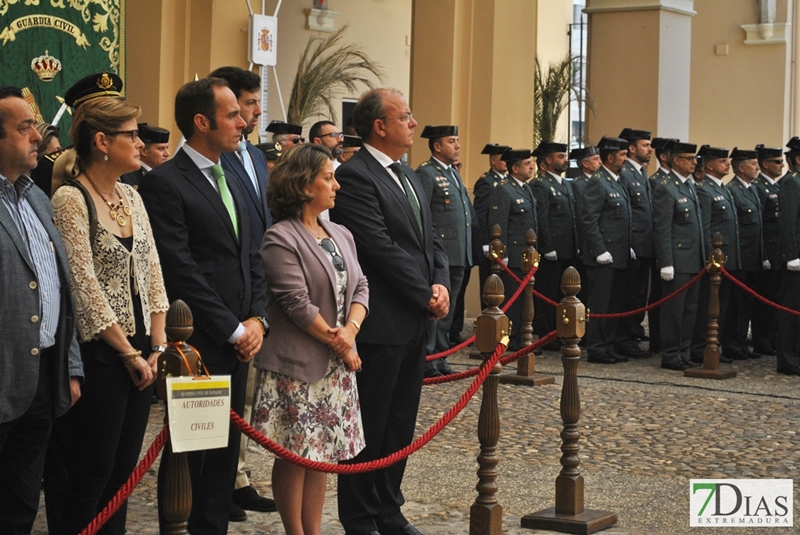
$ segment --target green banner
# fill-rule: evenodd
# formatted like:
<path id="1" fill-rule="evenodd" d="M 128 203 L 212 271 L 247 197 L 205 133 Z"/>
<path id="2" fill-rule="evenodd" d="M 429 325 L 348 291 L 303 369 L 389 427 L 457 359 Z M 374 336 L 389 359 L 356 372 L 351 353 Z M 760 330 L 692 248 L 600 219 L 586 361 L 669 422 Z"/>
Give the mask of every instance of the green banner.
<path id="1" fill-rule="evenodd" d="M 126 0 L 0 0 L 0 85 L 15 85 L 25 88 L 25 97 L 38 114 L 37 119 L 51 124 L 62 107 L 64 94 L 71 85 L 89 74 L 103 70 L 113 71 L 125 79 L 125 38 L 124 17 Z M 69 111 L 63 112 L 58 123 L 62 145 L 68 142 L 67 133 L 71 121 Z"/>

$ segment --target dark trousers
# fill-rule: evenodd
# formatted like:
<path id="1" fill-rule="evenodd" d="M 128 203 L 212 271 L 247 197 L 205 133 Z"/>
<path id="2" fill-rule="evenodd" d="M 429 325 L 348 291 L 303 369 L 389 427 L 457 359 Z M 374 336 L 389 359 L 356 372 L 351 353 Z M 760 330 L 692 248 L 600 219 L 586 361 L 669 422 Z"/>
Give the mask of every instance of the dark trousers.
<path id="1" fill-rule="evenodd" d="M 649 310 L 647 314 L 648 315 L 649 339 L 650 337 L 649 347 L 650 351 L 654 353 L 660 352 L 660 317 L 662 306 Z M 656 262 L 651 263 L 650 288 L 650 302 L 656 302 L 664 296 L 662 288 L 663 281 L 660 277 L 660 269 Z"/>
<path id="2" fill-rule="evenodd" d="M 345 462 L 356 463 L 378 459 L 401 449 L 412 442 L 422 385 L 426 330 L 421 320 L 419 333 L 404 345 L 396 346 L 359 343 L 358 348 L 362 363 L 362 369 L 357 378 L 363 428 L 366 447 L 354 458 Z M 338 477 L 338 508 L 339 518 L 347 535 L 361 535 L 373 531 L 388 532 L 397 531 L 408 523 L 399 509 L 405 503 L 401 488 L 406 461 L 401 461 L 385 469 Z"/>
<path id="3" fill-rule="evenodd" d="M 465 295 L 471 276 L 472 266 L 464 267 L 464 273 L 461 287 L 455 302 L 455 311 L 449 333 L 449 338 L 453 339 L 460 335 L 464 328 L 465 308 Z"/>
<path id="4" fill-rule="evenodd" d="M 126 481 L 136 466 L 147 424 L 153 392 L 153 385 L 142 391 L 136 388 L 120 359 L 114 353 L 110 362 L 84 358 L 84 380 L 81 398 L 66 415 L 56 420 L 47 459 L 47 469 L 45 475 L 45 491 L 50 534 L 70 535 L 82 531 L 107 504 Z M 125 531 L 127 503 L 124 503 L 98 533 L 123 535 Z M 97 341 L 89 344 L 105 346 L 108 350 L 113 351 L 105 342 Z M 82 344 L 82 350 L 86 351 L 87 344 Z"/>
<path id="5" fill-rule="evenodd" d="M 455 300 L 461 290 L 465 268 L 462 266 L 450 266 L 449 273 L 451 293 L 450 306 L 448 314 L 445 318 L 440 319 L 433 322 L 433 327 L 426 348 L 427 354 L 439 353 L 449 349 L 449 335 L 451 326 L 456 313 L 456 304 Z M 444 369 L 445 363 L 445 359 L 438 359 L 426 363 L 426 369 L 435 369 L 440 370 Z"/>
<path id="6" fill-rule="evenodd" d="M 590 289 L 587 298 L 587 307 L 591 313 L 614 313 L 621 312 L 626 301 L 626 283 L 625 278 L 626 270 L 607 267 L 585 266 Z M 586 349 L 590 357 L 601 356 L 613 350 L 613 344 L 615 339 L 618 323 L 618 319 L 598 319 L 590 317 L 586 330 Z"/>
<path id="7" fill-rule="evenodd" d="M 660 316 L 660 351 L 662 359 L 662 364 L 674 364 L 681 361 L 689 362 L 690 356 L 690 347 L 696 320 L 700 289 L 698 284 L 694 284 L 685 291 L 672 298 L 663 305 Z M 696 274 L 676 273 L 672 281 L 662 281 L 662 291 L 664 296 L 669 295 L 689 282 Z"/>
<path id="8" fill-rule="evenodd" d="M 698 308 L 695 327 L 692 339 L 690 354 L 691 358 L 699 362 L 703 360 L 705 349 L 707 345 L 709 316 L 708 311 L 711 287 L 709 276 L 704 276 L 698 284 L 700 287 L 698 301 Z M 723 276 L 719 289 L 719 309 L 717 335 L 718 340 L 722 339 L 722 329 L 729 306 L 730 296 L 732 283 Z"/>
<path id="9" fill-rule="evenodd" d="M 53 421 L 52 374 L 52 361 L 56 356 L 54 351 L 43 350 L 40 354 L 40 363 L 37 389 L 32 402 L 25 413 L 15 420 L 0 423 L 0 533 L 10 535 L 26 535 L 30 533 L 37 514 L 47 445 Z M 29 356 L 22 356 L 19 358 L 32 358 Z"/>
<path id="10" fill-rule="evenodd" d="M 556 302 L 560 302 L 564 295 L 560 288 L 562 275 L 567 268 L 576 265 L 576 259 L 560 259 L 553 262 L 542 257 L 535 276 L 535 287 L 538 292 Z M 534 331 L 540 338 L 555 330 L 555 308 L 538 297 L 534 296 Z"/>
<path id="11" fill-rule="evenodd" d="M 787 313 L 778 311 L 776 315 L 778 330 L 777 367 L 791 366 L 800 368 L 800 329 L 800 317 Z M 781 297 L 779 304 L 785 307 L 800 311 L 800 272 L 785 270 L 781 275 Z"/>
<path id="12" fill-rule="evenodd" d="M 192 508 L 188 523 L 188 531 L 193 535 L 225 535 L 228 531 L 228 512 L 232 499 L 237 470 L 241 433 L 231 422 L 228 443 L 225 448 L 195 451 L 186 453 L 192 486 Z M 210 359 L 205 359 L 211 375 L 231 375 L 231 408 L 239 415 L 243 415 L 248 369 L 248 365 L 239 361 L 215 365 Z M 159 494 L 165 483 L 166 465 L 163 454 L 158 475 Z M 166 533 L 163 515 L 160 511 L 159 520 L 162 533 Z"/>
<path id="13" fill-rule="evenodd" d="M 749 351 L 746 340 L 755 300 L 751 295 L 732 283 L 731 284 L 729 305 L 722 326 L 721 339 L 722 351 L 729 356 Z M 730 271 L 733 276 L 751 288 L 756 285 L 759 271 Z"/>
<path id="14" fill-rule="evenodd" d="M 622 311 L 635 310 L 647 306 L 648 300 L 649 280 L 653 259 L 647 258 L 637 258 L 631 262 L 626 274 L 627 299 Z M 643 324 L 645 313 L 643 312 L 638 314 L 621 318 L 618 326 L 616 340 L 617 345 L 626 347 L 635 346 L 638 350 L 638 340 L 644 333 Z"/>
<path id="15" fill-rule="evenodd" d="M 777 348 L 777 339 L 776 310 L 771 306 L 756 300 L 754 304 L 752 319 L 752 335 L 754 352 L 758 353 L 762 351 Z M 774 268 L 759 273 L 755 289 L 760 295 L 776 303 L 780 298 L 780 277 L 782 273 Z"/>

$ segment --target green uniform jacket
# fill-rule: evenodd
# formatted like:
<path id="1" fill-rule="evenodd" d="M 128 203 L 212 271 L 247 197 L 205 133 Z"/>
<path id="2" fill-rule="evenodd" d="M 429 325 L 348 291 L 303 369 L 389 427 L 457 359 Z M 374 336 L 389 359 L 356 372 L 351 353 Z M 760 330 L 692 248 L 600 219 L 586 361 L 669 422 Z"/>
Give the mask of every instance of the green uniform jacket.
<path id="1" fill-rule="evenodd" d="M 771 269 L 777 269 L 780 262 L 779 251 L 779 242 L 778 219 L 779 205 L 778 198 L 780 187 L 780 182 L 770 183 L 762 173 L 751 184 L 755 186 L 760 197 L 762 208 L 763 236 L 767 258 L 771 264 Z"/>
<path id="2" fill-rule="evenodd" d="M 628 160 L 626 160 L 620 172 L 620 181 L 628 191 L 631 210 L 631 246 L 636 254 L 637 258 L 654 258 L 655 254 L 653 243 L 652 197 L 651 186 L 644 168 L 640 171 Z"/>
<path id="3" fill-rule="evenodd" d="M 479 224 L 478 235 L 478 239 L 481 245 L 488 245 L 491 240 L 491 227 L 488 226 L 487 219 L 489 211 L 489 198 L 492 191 L 505 176 L 491 169 L 482 175 L 476 182 L 473 189 L 474 201 L 474 207 Z"/>
<path id="4" fill-rule="evenodd" d="M 701 183 L 694 185 L 700 201 L 704 226 L 708 228 L 709 234 L 705 236 L 706 250 L 711 252 L 713 235 L 718 232 L 722 235 L 723 241 L 722 250 L 726 257 L 726 268 L 730 270 L 741 270 L 741 261 L 738 217 L 734 198 L 730 191 L 723 185 L 717 185 L 712 178 L 706 176 Z"/>
<path id="5" fill-rule="evenodd" d="M 563 178 L 560 184 L 553 175 L 547 173 L 536 179 L 532 180 L 529 184 L 536 200 L 538 229 L 537 238 L 537 248 L 543 254 L 556 251 L 558 260 L 577 259 L 578 244 L 577 217 L 577 207 L 571 186 Z"/>
<path id="6" fill-rule="evenodd" d="M 454 169 L 446 170 L 441 163 L 432 158 L 419 166 L 416 171 L 428 199 L 433 219 L 433 226 L 436 234 L 441 240 L 448 258 L 449 266 L 472 266 L 472 236 L 470 204 L 468 192 L 458 172 Z"/>
<path id="7" fill-rule="evenodd" d="M 654 239 L 656 251 L 656 260 L 660 268 L 673 266 L 675 273 L 698 273 L 704 266 L 706 258 L 705 236 L 710 235 L 709 227 L 704 225 L 700 203 L 689 184 L 690 178 L 684 184 L 673 171 L 667 177 L 656 180 L 653 198 L 654 226 Z"/>
<path id="8" fill-rule="evenodd" d="M 794 170 L 789 172 L 780 180 L 781 186 L 778 195 L 780 210 L 778 214 L 778 220 L 780 255 L 780 269 L 786 269 L 786 263 L 792 260 L 800 258 L 800 173 Z"/>
<path id="9" fill-rule="evenodd" d="M 613 178 L 605 168 L 601 167 L 585 184 L 581 214 L 581 226 L 583 233 L 583 263 L 588 266 L 601 266 L 595 258 L 608 251 L 613 258 L 613 262 L 603 266 L 618 269 L 626 269 L 630 263 L 630 247 L 631 215 L 628 194 L 623 184 Z"/>
<path id="10" fill-rule="evenodd" d="M 762 263 L 766 258 L 762 230 L 762 209 L 759 195 L 754 187 L 746 188 L 738 178 L 734 177 L 726 186 L 732 194 L 734 198 L 738 216 L 741 260 L 741 269 L 747 271 L 759 271 L 763 269 Z"/>
<path id="11" fill-rule="evenodd" d="M 538 234 L 536 207 L 533 195 L 527 184 L 520 185 L 515 178 L 510 177 L 500 182 L 492 191 L 489 200 L 490 207 L 487 222 L 490 229 L 496 224 L 500 225 L 502 231 L 501 240 L 506 246 L 506 255 L 509 267 L 519 269 L 521 265 L 521 255 L 526 246 L 525 235 L 528 229 L 532 229 Z"/>

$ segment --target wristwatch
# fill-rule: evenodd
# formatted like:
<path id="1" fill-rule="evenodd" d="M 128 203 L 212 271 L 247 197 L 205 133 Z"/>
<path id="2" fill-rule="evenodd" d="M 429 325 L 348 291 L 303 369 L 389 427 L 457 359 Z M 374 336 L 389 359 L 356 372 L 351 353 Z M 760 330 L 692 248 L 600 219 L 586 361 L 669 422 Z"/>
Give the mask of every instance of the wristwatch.
<path id="1" fill-rule="evenodd" d="M 168 348 L 164 345 L 153 345 L 151 348 L 151 352 L 163 352 Z"/>

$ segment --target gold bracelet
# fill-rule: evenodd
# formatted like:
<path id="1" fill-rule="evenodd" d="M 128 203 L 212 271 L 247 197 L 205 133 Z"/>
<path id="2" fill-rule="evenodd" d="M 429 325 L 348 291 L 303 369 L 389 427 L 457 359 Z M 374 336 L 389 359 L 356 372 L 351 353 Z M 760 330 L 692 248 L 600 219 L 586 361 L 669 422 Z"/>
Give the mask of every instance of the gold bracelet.
<path id="1" fill-rule="evenodd" d="M 359 331 L 360 333 L 361 328 L 361 324 L 355 320 L 351 319 L 346 323 L 351 323 L 356 326 L 358 332 Z"/>
<path id="2" fill-rule="evenodd" d="M 139 349 L 129 353 L 119 353 L 118 355 L 126 364 L 135 361 L 139 357 L 141 357 L 142 353 Z"/>
<path id="3" fill-rule="evenodd" d="M 261 328 L 262 332 L 262 334 L 265 338 L 267 335 L 267 329 L 263 318 L 261 317 L 251 317 L 248 319 L 256 321 Z"/>

